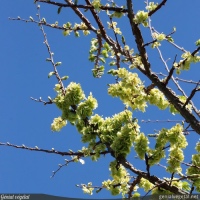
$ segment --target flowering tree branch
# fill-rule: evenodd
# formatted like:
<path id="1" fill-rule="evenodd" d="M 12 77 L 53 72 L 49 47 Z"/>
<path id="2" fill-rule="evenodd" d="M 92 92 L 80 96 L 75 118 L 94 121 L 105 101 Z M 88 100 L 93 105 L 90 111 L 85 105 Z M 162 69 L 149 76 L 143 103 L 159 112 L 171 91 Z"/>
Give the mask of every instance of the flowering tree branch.
<path id="1" fill-rule="evenodd" d="M 58 7 L 58 15 L 62 8 L 71 9 L 81 22 L 73 26 L 71 22 L 67 22 L 61 26 L 57 23 L 53 24 L 48 23 L 45 18 L 41 18 L 38 5 L 38 21 L 31 17 L 27 20 L 19 18 L 9 18 L 12 20 L 16 20 L 38 24 L 43 35 L 45 44 L 49 55 L 47 59 L 53 67 L 53 71 L 49 73 L 48 77 L 55 76 L 57 80 L 54 89 L 56 93 L 55 98 L 45 101 L 41 98 L 32 100 L 46 104 L 54 104 L 62 113 L 60 117 L 54 119 L 51 125 L 51 130 L 59 132 L 69 122 L 75 127 L 81 135 L 82 142 L 89 145 L 76 152 L 70 151 L 63 152 L 53 149 L 49 150 L 36 147 L 19 146 L 14 144 L 0 142 L 0 146 L 6 146 L 33 151 L 43 152 L 65 156 L 72 156 L 72 160 L 65 160 L 65 164 L 60 164 L 57 170 L 53 172 L 52 177 L 65 166 L 72 162 L 83 162 L 81 158 L 89 157 L 96 162 L 103 155 L 109 154 L 114 160 L 110 163 L 111 179 L 102 182 L 102 186 L 92 186 L 92 183 L 78 185 L 86 193 L 91 194 L 94 189 L 100 191 L 105 188 L 110 191 L 114 195 L 121 193 L 129 198 L 136 196 L 137 187 L 143 188 L 146 193 L 158 194 L 162 191 L 177 194 L 190 194 L 193 190 L 200 191 L 199 184 L 199 161 L 200 144 L 198 141 L 195 148 L 198 153 L 191 156 L 192 163 L 190 164 L 183 161 L 184 159 L 183 149 L 188 145 L 187 136 L 190 131 L 200 134 L 200 123 L 198 119 L 200 115 L 198 110 L 191 101 L 199 90 L 199 82 L 186 80 L 181 78 L 174 78 L 174 73 L 180 74 L 184 70 L 190 69 L 190 64 L 200 62 L 200 58 L 197 54 L 200 49 L 200 41 L 196 43 L 197 47 L 194 51 L 190 53 L 178 45 L 173 41 L 172 35 L 175 34 L 175 29 L 169 34 L 160 33 L 152 27 L 150 17 L 166 5 L 167 0 L 163 0 L 158 4 L 146 1 L 146 11 L 135 11 L 133 0 L 126 0 L 126 4 L 120 7 L 113 1 L 109 4 L 103 5 L 100 0 L 85 0 L 86 5 L 80 4 L 77 1 L 67 0 L 63 3 L 46 0 L 35 0 L 34 2 L 47 4 Z M 62 62 L 54 62 L 53 55 L 44 30 L 44 26 L 62 31 L 64 36 L 69 36 L 72 31 L 76 37 L 80 37 L 79 32 L 83 32 L 83 36 L 93 35 L 89 52 L 89 61 L 94 62 L 93 76 L 99 78 L 104 75 L 106 60 L 112 68 L 106 72 L 114 77 L 116 82 L 112 84 L 108 84 L 108 94 L 113 97 L 118 97 L 125 105 L 125 109 L 111 117 L 105 118 L 92 112 L 98 107 L 97 101 L 93 96 L 91 92 L 87 98 L 79 83 L 71 82 L 65 87 L 64 82 L 69 76 L 61 77 L 58 72 L 57 67 Z M 152 105 L 156 106 L 161 110 L 168 108 L 172 114 L 180 114 L 183 120 L 168 120 L 164 122 L 179 122 L 169 129 L 164 128 L 158 131 L 153 136 L 142 133 L 137 119 L 132 117 L 133 112 L 137 110 L 145 112 L 148 105 Z M 166 41 L 182 53 L 183 60 L 177 61 L 177 54 L 170 68 L 159 47 L 163 41 Z M 156 48 L 165 70 L 167 71 L 167 75 L 153 72 L 153 65 L 150 61 L 148 51 L 149 47 Z M 130 46 L 125 37 L 126 34 L 120 29 L 115 19 L 124 17 L 129 22 L 131 39 Z M 141 160 L 146 168 L 146 172 L 138 169 L 128 161 L 127 157 L 133 149 L 137 156 L 137 158 Z M 159 178 L 156 174 L 152 174 L 151 168 L 156 165 L 162 166 L 169 174 L 170 178 Z M 188 97 L 179 84 L 178 80 L 196 85 Z M 145 43 L 145 37 L 142 27 L 150 29 L 151 42 Z M 106 26 L 100 14 L 101 11 L 106 11 L 106 16 L 108 19 Z M 188 168 L 186 174 L 181 173 L 181 164 L 185 164 Z M 155 139 L 155 145 L 153 148 L 149 146 L 149 137 Z M 150 82 L 146 87 L 144 82 L 140 77 L 140 73 Z M 163 120 L 144 120 L 141 122 L 163 122 Z M 134 41 L 137 53 L 130 47 Z M 87 15 L 81 9 L 90 12 L 90 17 L 86 17 Z M 166 161 L 167 166 L 160 164 L 162 159 Z M 170 82 L 172 79 L 175 89 L 171 88 Z M 179 90 L 183 96 L 178 95 L 175 90 Z M 158 76 L 165 76 L 164 80 Z M 166 152 L 167 148 L 169 151 L 168 155 Z M 187 182 L 180 182 L 185 179 Z M 190 126 L 193 130 L 188 130 Z M 130 180 L 134 176 L 134 180 Z"/>

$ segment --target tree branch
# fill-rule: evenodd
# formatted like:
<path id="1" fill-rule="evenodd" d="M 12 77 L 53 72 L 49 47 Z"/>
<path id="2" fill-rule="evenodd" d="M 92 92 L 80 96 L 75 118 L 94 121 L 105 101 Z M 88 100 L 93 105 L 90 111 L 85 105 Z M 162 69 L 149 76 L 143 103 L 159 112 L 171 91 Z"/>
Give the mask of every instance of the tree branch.
<path id="1" fill-rule="evenodd" d="M 136 25 L 133 20 L 134 19 L 134 15 L 132 7 L 133 7 L 132 2 L 132 0 L 127 0 L 128 16 L 131 28 L 132 28 L 132 32 L 135 37 L 135 41 L 137 45 L 138 50 L 140 54 L 143 65 L 144 65 L 145 71 L 146 74 L 150 74 L 151 73 L 150 70 L 150 62 L 149 64 L 148 59 L 145 47 L 144 48 L 144 43 L 142 35 L 140 30 L 137 23 Z"/>
<path id="2" fill-rule="evenodd" d="M 184 105 L 183 104 L 184 109 L 185 107 L 191 100 L 194 96 L 197 91 L 200 91 L 200 87 L 199 89 L 198 87 L 200 83 L 200 80 L 194 89 L 193 89 L 190 95 L 187 99 Z"/>
<path id="3" fill-rule="evenodd" d="M 162 6 L 164 6 L 167 1 L 168 0 L 164 0 L 156 7 L 157 8 L 153 10 L 148 13 L 148 16 L 150 16 L 157 12 Z"/>
<path id="4" fill-rule="evenodd" d="M 54 5 L 59 7 L 74 8 L 90 9 L 94 9 L 95 8 L 91 5 L 86 5 L 76 4 L 78 5 L 74 4 L 65 4 L 53 1 L 41 0 L 35 0 L 35 2 L 47 3 L 48 4 Z M 114 7 L 102 6 L 100 6 L 100 9 L 103 10 L 113 11 L 118 12 L 127 13 L 127 9 Z"/>
<path id="5" fill-rule="evenodd" d="M 10 144 L 9 142 L 5 143 L 0 142 L 0 145 L 3 146 L 9 146 L 14 148 L 23 149 L 31 151 L 45 152 L 46 153 L 55 154 L 63 156 L 74 156 L 85 157 L 84 154 L 85 153 L 79 152 L 74 152 L 72 151 L 66 152 L 55 150 L 53 147 L 51 150 L 45 149 L 40 148 L 36 146 L 34 147 L 29 147 L 24 145 L 18 146 L 20 145 Z M 109 153 L 109 151 L 104 151 L 99 153 L 102 155 L 105 155 Z M 89 156 L 95 155 L 96 154 L 95 152 L 91 152 Z"/>
<path id="6" fill-rule="evenodd" d="M 167 182 L 155 176 L 149 176 L 148 173 L 144 172 L 133 167 L 134 166 L 125 159 L 121 158 L 119 161 L 122 165 L 131 171 L 139 176 L 144 178 L 148 180 L 153 184 L 155 185 L 159 185 L 162 188 L 171 192 L 175 194 L 189 194 L 189 193 L 174 186 L 170 186 Z"/>

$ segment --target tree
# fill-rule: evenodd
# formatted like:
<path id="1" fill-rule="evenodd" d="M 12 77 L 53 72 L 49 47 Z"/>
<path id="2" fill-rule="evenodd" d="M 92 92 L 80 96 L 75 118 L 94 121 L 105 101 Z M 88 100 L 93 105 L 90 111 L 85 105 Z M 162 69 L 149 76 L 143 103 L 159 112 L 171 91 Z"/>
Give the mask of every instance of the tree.
<path id="1" fill-rule="evenodd" d="M 1 145 L 71 157 L 71 159 L 60 165 L 57 170 L 53 172 L 53 177 L 63 167 L 72 162 L 79 162 L 84 163 L 84 159 L 88 157 L 98 162 L 101 157 L 110 157 L 111 161 L 109 165 L 111 177 L 110 179 L 105 178 L 99 186 L 93 186 L 91 182 L 77 185 L 86 193 L 91 194 L 95 191 L 99 192 L 105 189 L 109 190 L 112 195 L 122 194 L 128 198 L 138 196 L 137 188 L 142 188 L 148 194 L 191 194 L 200 191 L 199 185 L 200 179 L 200 142 L 188 139 L 192 134 L 200 135 L 200 124 L 198 119 L 200 115 L 198 108 L 197 95 L 199 90 L 199 80 L 190 80 L 186 77 L 189 77 L 194 64 L 200 61 L 198 54 L 200 47 L 200 40 L 196 39 L 196 47 L 189 51 L 179 46 L 174 39 L 177 30 L 171 25 L 171 31 L 166 32 L 153 27 L 154 20 L 160 20 L 156 16 L 163 11 L 169 2 L 164 0 L 157 3 L 148 1 L 144 4 L 139 5 L 130 0 L 122 1 L 104 1 L 94 0 L 76 1 L 66 0 L 62 3 L 43 0 L 35 0 L 38 12 L 36 17 L 25 19 L 20 17 L 11 19 L 38 24 L 44 37 L 44 43 L 49 54 L 47 60 L 53 67 L 53 71 L 48 72 L 48 78 L 56 77 L 55 95 L 47 100 L 40 98 L 32 98 L 35 102 L 40 102 L 45 105 L 54 104 L 60 112 L 60 116 L 54 119 L 51 125 L 51 130 L 58 133 L 61 129 L 68 130 L 64 126 L 71 124 L 80 134 L 82 143 L 78 151 L 68 150 L 47 149 L 36 147 L 21 146 L 0 142 Z M 89 59 L 93 65 L 92 74 L 94 78 L 102 78 L 102 87 L 107 87 L 109 96 L 120 99 L 123 106 L 109 117 L 104 117 L 95 111 L 98 105 L 98 101 L 92 93 L 86 95 L 81 83 L 77 83 L 70 79 L 66 73 L 61 77 L 62 63 L 54 61 L 54 56 L 44 28 L 61 30 L 64 36 L 82 38 L 86 36 L 90 40 Z M 40 16 L 40 7 L 38 3 L 56 7 L 57 13 L 61 15 L 66 10 L 73 10 L 70 14 L 71 19 L 63 19 L 64 23 L 58 22 L 52 23 Z M 171 119 L 165 122 L 172 122 L 171 126 L 161 124 L 162 119 L 154 121 L 151 107 L 160 109 L 160 114 L 170 112 Z M 155 121 L 160 130 L 142 132 L 142 127 Z M 189 148 L 196 148 L 191 157 L 185 157 Z M 166 175 L 160 175 L 155 171 L 162 168 L 166 169 Z M 143 117 L 150 111 L 151 120 L 138 120 Z M 166 54 L 165 48 L 172 52 Z M 165 54 L 172 59 L 166 60 Z M 135 161 L 142 165 L 137 167 Z M 136 10 L 135 6 L 142 6 Z M 126 22 L 126 26 L 120 25 Z M 132 163 L 134 156 L 136 157 Z"/>

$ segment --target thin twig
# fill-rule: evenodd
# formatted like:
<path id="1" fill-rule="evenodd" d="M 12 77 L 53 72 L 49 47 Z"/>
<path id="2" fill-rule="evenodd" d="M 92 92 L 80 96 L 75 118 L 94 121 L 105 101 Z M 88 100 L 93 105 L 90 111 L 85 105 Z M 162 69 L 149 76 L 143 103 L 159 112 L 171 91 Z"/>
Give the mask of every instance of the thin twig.
<path id="1" fill-rule="evenodd" d="M 44 44 L 46 45 L 50 58 L 49 58 L 54 70 L 55 75 L 58 81 L 58 82 L 60 85 L 62 92 L 63 95 L 65 95 L 65 88 L 63 84 L 62 80 L 58 72 L 56 67 L 56 63 L 54 61 L 53 55 L 54 55 L 51 50 L 50 46 L 48 42 L 47 36 L 45 32 L 42 24 L 40 24 L 40 29 L 44 37 Z M 38 14 L 37 14 L 39 21 L 41 21 L 40 12 L 40 8 L 41 7 L 37 6 Z"/>
<path id="2" fill-rule="evenodd" d="M 197 82 L 192 80 L 188 80 L 177 77 L 174 77 L 174 79 L 182 82 L 193 84 L 195 84 L 195 85 L 199 83 Z M 166 77 L 168 76 L 166 75 L 161 72 L 155 74 Z"/>
<path id="3" fill-rule="evenodd" d="M 195 88 L 192 90 L 190 95 L 187 99 L 184 105 L 182 106 L 185 107 L 190 101 L 191 103 L 191 100 L 194 96 L 196 92 L 200 91 L 200 88 L 198 87 L 200 83 L 200 81 L 199 81 Z"/>
<path id="4" fill-rule="evenodd" d="M 33 151 L 44 152 L 46 153 L 55 154 L 63 156 L 74 156 L 85 157 L 84 154 L 85 153 L 79 152 L 75 152 L 71 151 L 67 152 L 55 150 L 53 147 L 51 150 L 45 149 L 40 148 L 36 146 L 34 147 L 29 147 L 24 145 L 24 144 L 20 146 L 21 145 L 17 145 L 9 143 L 10 142 L 4 143 L 0 142 L 0 145 L 4 146 L 8 146 L 20 149 L 23 149 Z M 100 154 L 105 155 L 109 153 L 108 151 L 102 151 L 104 152 L 100 152 Z M 94 155 L 97 153 L 93 152 L 90 152 L 90 156 Z"/>
<path id="5" fill-rule="evenodd" d="M 185 53 L 188 51 L 186 50 L 182 47 L 181 47 L 175 43 L 171 41 L 167 40 L 165 40 L 181 51 Z M 154 27 L 150 27 L 152 31 L 158 33 L 156 34 L 160 34 Z"/>
<path id="6" fill-rule="evenodd" d="M 132 197 L 132 193 L 134 189 L 135 186 L 140 183 L 141 178 L 142 177 L 138 176 L 137 177 L 132 183 L 130 186 L 129 190 L 127 194 L 128 194 L 128 199 L 130 199 Z"/>
<path id="7" fill-rule="evenodd" d="M 53 104 L 53 101 L 52 100 L 46 101 L 42 100 L 41 96 L 39 99 L 36 99 L 32 97 L 30 97 L 33 101 L 40 102 L 44 104 L 45 105 L 49 104 Z"/>
<path id="8" fill-rule="evenodd" d="M 165 85 L 167 85 L 169 81 L 172 77 L 173 73 L 175 69 L 174 64 L 176 60 L 177 55 L 176 55 L 171 69 L 169 72 L 169 73 L 166 79 L 165 80 Z"/>
<path id="9" fill-rule="evenodd" d="M 68 165 L 69 163 L 74 162 L 74 159 L 69 160 L 65 159 L 66 162 L 63 164 L 58 164 L 58 166 L 59 166 L 57 170 L 51 172 L 53 173 L 51 177 L 49 178 L 53 178 L 60 169 L 61 171 L 61 167 L 62 169 L 63 167 Z"/>
<path id="10" fill-rule="evenodd" d="M 168 120 L 141 120 L 142 123 L 160 123 L 173 122 L 181 122 L 181 123 L 185 120 L 172 120 L 166 119 Z"/>

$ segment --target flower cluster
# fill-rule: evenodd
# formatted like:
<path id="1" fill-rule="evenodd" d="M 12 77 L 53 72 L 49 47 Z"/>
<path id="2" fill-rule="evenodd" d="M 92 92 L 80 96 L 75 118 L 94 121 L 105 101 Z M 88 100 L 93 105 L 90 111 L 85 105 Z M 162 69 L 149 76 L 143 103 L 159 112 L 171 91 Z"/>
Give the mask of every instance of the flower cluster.
<path id="1" fill-rule="evenodd" d="M 179 172 L 180 173 L 182 169 L 180 166 L 180 164 L 183 160 L 184 159 L 184 155 L 182 149 L 186 148 L 186 147 L 188 144 L 184 134 L 183 133 L 183 126 L 179 124 L 176 124 L 175 126 L 170 129 L 169 130 L 164 128 L 160 131 L 156 140 L 155 150 L 151 150 L 151 148 L 148 152 L 150 158 L 149 161 L 150 166 L 160 162 L 161 159 L 165 157 L 165 153 L 163 149 L 168 142 L 170 143 L 169 156 L 167 160 L 168 165 L 167 170 L 168 171 L 171 173 L 175 172 Z"/>
<path id="2" fill-rule="evenodd" d="M 162 33 L 160 34 L 159 34 L 155 32 L 153 34 L 154 39 L 158 40 L 159 41 L 163 41 L 166 37 L 166 35 Z"/>
<path id="3" fill-rule="evenodd" d="M 138 134 L 139 134 L 139 125 L 137 124 L 137 120 L 133 121 L 135 122 L 125 124 L 116 134 L 116 136 L 113 141 L 111 145 L 111 147 L 115 152 L 115 156 L 121 155 L 122 156 L 126 157 L 130 152 L 133 142 L 135 142 Z"/>
<path id="4" fill-rule="evenodd" d="M 183 53 L 181 57 L 184 59 L 182 60 L 180 60 L 179 63 L 174 63 L 174 66 L 176 69 L 177 74 L 181 74 L 179 73 L 183 70 L 188 70 L 190 69 L 190 65 L 191 63 L 195 63 L 200 62 L 200 56 L 194 55 L 193 55 L 189 52 L 185 52 L 187 53 Z"/>
<path id="5" fill-rule="evenodd" d="M 111 175 L 113 179 L 114 180 L 109 180 L 102 182 L 103 189 L 104 188 L 105 188 L 110 191 L 112 195 L 117 195 L 121 193 L 122 193 L 123 198 L 128 191 L 129 187 L 127 183 L 130 181 L 130 176 L 124 167 L 121 165 L 118 166 L 117 161 L 114 161 L 110 163 L 110 167 Z M 134 191 L 138 188 L 136 187 L 135 186 Z"/>
<path id="6" fill-rule="evenodd" d="M 197 142 L 196 145 L 195 150 L 196 148 L 197 154 L 192 155 L 192 161 L 191 166 L 187 169 L 186 173 L 188 174 L 186 175 L 192 175 L 190 176 L 194 175 L 194 178 L 191 178 L 192 182 L 193 180 L 193 185 L 196 186 L 196 191 L 199 192 L 200 192 L 200 169 L 199 171 L 200 165 L 200 142 Z"/>
<path id="7" fill-rule="evenodd" d="M 145 25 L 145 27 L 148 26 L 148 22 L 146 21 L 148 18 L 148 12 L 142 11 L 138 11 L 135 16 L 133 20 L 135 23 L 140 24 L 142 23 L 144 27 Z"/>
<path id="8" fill-rule="evenodd" d="M 136 138 L 134 142 L 134 148 L 140 159 L 144 159 L 145 154 L 148 150 L 149 149 L 148 145 L 149 143 L 148 138 L 143 134 L 145 133 L 140 133 L 142 134 L 139 134 Z"/>
<path id="9" fill-rule="evenodd" d="M 146 8 L 148 11 L 152 11 L 156 9 L 158 5 L 158 3 L 155 4 L 154 2 L 149 2 L 148 6 L 146 6 Z"/>
<path id="10" fill-rule="evenodd" d="M 91 3 L 97 11 L 100 11 L 101 4 L 101 0 L 93 0 Z"/>
<path id="11" fill-rule="evenodd" d="M 169 103 L 166 99 L 162 92 L 156 88 L 152 88 L 154 89 L 151 89 L 147 97 L 150 104 L 156 105 L 159 109 L 163 110 L 167 108 L 169 104 Z"/>
<path id="12" fill-rule="evenodd" d="M 144 67 L 141 60 L 141 56 L 137 55 L 138 56 L 134 56 L 133 61 L 131 65 L 128 67 L 131 69 L 137 68 L 139 65 L 142 69 Z"/>
<path id="13" fill-rule="evenodd" d="M 147 192 L 153 188 L 155 186 L 147 180 L 143 178 L 141 178 L 139 185 L 139 187 L 143 188 L 145 192 Z"/>
<path id="14" fill-rule="evenodd" d="M 120 35 L 123 33 L 119 30 L 121 29 L 117 27 L 117 22 L 110 22 L 112 23 L 108 22 L 107 21 L 108 27 L 109 29 L 113 29 L 115 33 Z"/>
<path id="15" fill-rule="evenodd" d="M 132 116 L 132 112 L 127 110 L 115 115 L 111 118 L 110 117 L 103 120 L 101 126 L 99 126 L 100 138 L 103 143 L 105 143 L 110 144 L 111 148 L 115 152 L 115 156 L 121 156 L 126 157 L 130 152 L 131 147 L 136 137 L 139 133 L 140 131 L 139 126 L 136 119 L 133 123 Z"/>
<path id="16" fill-rule="evenodd" d="M 64 126 L 66 126 L 67 123 L 66 120 L 65 120 L 60 117 L 56 118 L 54 118 L 54 120 L 52 124 L 51 123 L 51 127 L 52 131 L 57 131 L 57 132 L 61 130 Z"/>
<path id="17" fill-rule="evenodd" d="M 78 114 L 81 119 L 85 119 L 87 117 L 92 115 L 92 111 L 97 108 L 98 104 L 97 105 L 97 101 L 92 95 L 92 94 L 91 92 L 87 99 L 83 102 L 80 103 L 77 108 L 76 113 L 77 114 Z"/>
<path id="18" fill-rule="evenodd" d="M 93 193 L 94 188 L 92 186 L 92 182 L 89 182 L 87 185 L 83 184 L 82 185 L 82 189 L 84 193 L 92 195 Z"/>
<path id="19" fill-rule="evenodd" d="M 122 13 L 124 12 L 118 12 L 116 11 L 112 13 L 111 17 L 121 18 L 124 14 Z"/>
<path id="20" fill-rule="evenodd" d="M 78 37 L 81 35 L 79 34 L 78 30 L 82 30 L 84 35 L 86 36 L 90 34 L 90 30 L 89 32 L 87 25 L 83 22 L 82 22 L 79 24 L 75 23 L 73 27 L 72 24 L 70 22 L 66 22 L 68 23 L 63 24 L 64 32 L 63 30 L 63 35 L 66 36 L 70 35 L 71 32 L 74 32 L 75 36 Z"/>
<path id="21" fill-rule="evenodd" d="M 136 120 L 132 120 L 132 112 L 127 110 L 114 115 L 113 117 L 109 117 L 104 119 L 100 116 L 96 114 L 92 116 L 88 122 L 89 126 L 86 125 L 83 119 L 77 120 L 76 125 L 78 130 L 82 135 L 82 140 L 84 143 L 88 141 L 89 145 L 87 149 L 82 149 L 82 152 L 87 155 L 91 152 L 96 153 L 91 156 L 92 160 L 97 160 L 100 156 L 100 152 L 104 151 L 106 148 L 105 144 L 107 144 L 111 147 L 114 152 L 115 156 L 121 156 L 125 157 L 129 154 L 134 141 L 140 132 L 140 128 Z M 96 145 L 96 137 L 100 138 L 101 142 L 100 144 Z"/>
<path id="22" fill-rule="evenodd" d="M 170 111 L 173 115 L 178 114 L 179 114 L 179 110 L 178 112 L 175 107 L 171 104 L 169 106 Z M 184 104 L 186 102 L 187 98 L 184 96 L 178 96 L 180 101 Z M 192 105 L 191 104 L 187 104 L 186 107 L 191 113 L 192 111 Z"/>
<path id="23" fill-rule="evenodd" d="M 73 124 L 76 124 L 78 120 L 83 119 L 92 115 L 92 111 L 97 108 L 97 100 L 93 97 L 91 93 L 90 94 L 87 99 L 86 97 L 85 99 L 85 95 L 80 85 L 76 83 L 72 82 L 71 82 L 65 90 L 65 94 L 64 95 L 61 89 L 60 84 L 56 84 L 54 89 L 57 93 L 57 95 L 54 99 L 53 101 L 62 112 L 62 117 L 56 118 L 55 118 L 53 123 L 52 124 L 51 129 L 54 131 L 59 131 L 62 127 L 66 125 L 66 120 Z"/>
<path id="24" fill-rule="evenodd" d="M 162 45 L 161 44 L 160 42 L 166 39 L 166 35 L 162 33 L 160 34 L 156 32 L 155 31 L 152 35 L 152 37 L 156 40 L 152 43 L 151 47 L 154 48 L 155 48 Z M 169 40 L 168 37 L 167 40 Z"/>
<path id="25" fill-rule="evenodd" d="M 146 94 L 144 90 L 144 86 L 142 82 L 138 76 L 138 74 L 129 72 L 124 68 L 121 68 L 117 70 L 110 70 L 108 73 L 112 74 L 113 76 L 117 76 L 122 79 L 118 83 L 109 85 L 108 92 L 111 96 L 115 97 L 119 97 L 123 102 L 124 103 L 129 106 L 134 110 L 136 110 L 137 109 L 142 111 L 143 112 L 145 111 L 145 107 L 147 107 L 146 100 Z"/>

